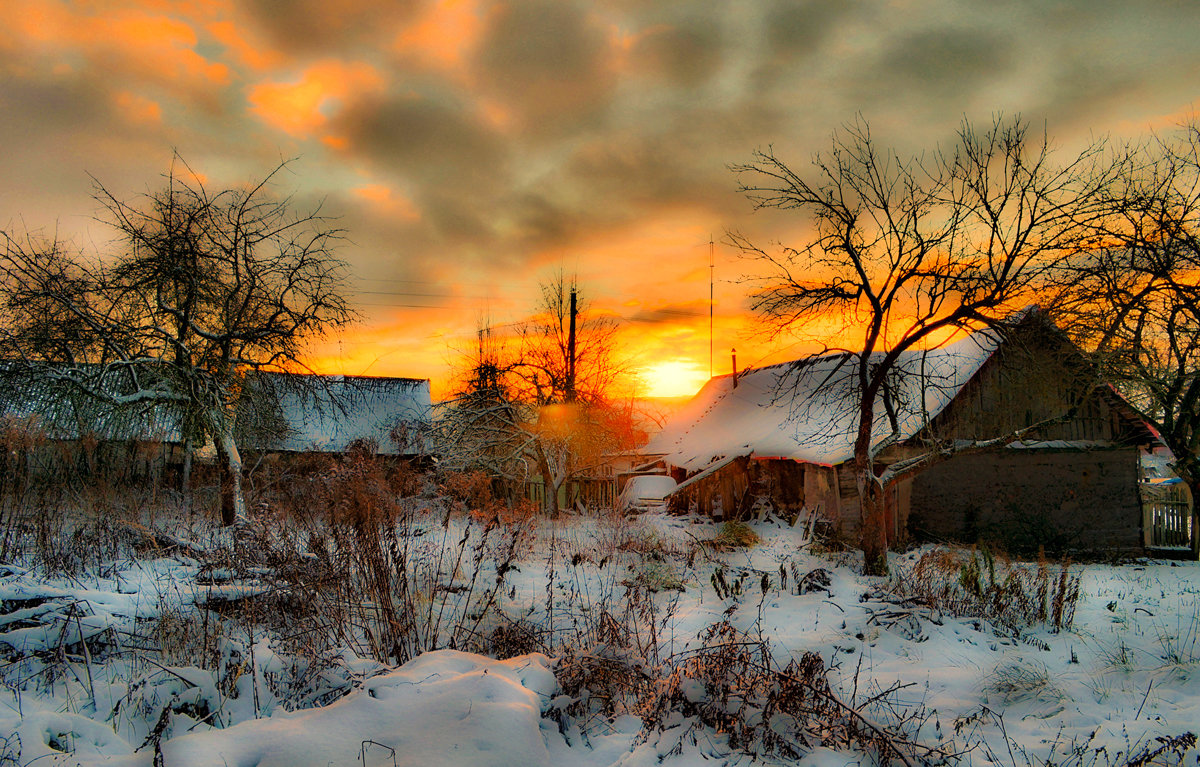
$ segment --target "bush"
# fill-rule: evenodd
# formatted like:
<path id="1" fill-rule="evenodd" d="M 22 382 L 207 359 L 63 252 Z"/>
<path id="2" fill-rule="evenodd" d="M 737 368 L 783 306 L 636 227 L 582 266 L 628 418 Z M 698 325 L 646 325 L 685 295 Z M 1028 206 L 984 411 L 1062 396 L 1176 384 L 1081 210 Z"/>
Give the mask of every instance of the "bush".
<path id="1" fill-rule="evenodd" d="M 669 562 L 651 559 L 644 562 L 637 568 L 633 581 L 652 592 L 667 591 L 685 591 L 685 583 L 677 571 Z"/>
<path id="2" fill-rule="evenodd" d="M 843 750 L 855 748 L 874 754 L 879 764 L 888 765 L 896 759 L 906 764 L 939 762 L 947 755 L 917 745 L 896 731 L 904 722 L 893 722 L 891 727 L 880 726 L 838 696 L 828 683 L 829 670 L 819 653 L 807 652 L 783 665 L 776 661 L 766 640 L 743 633 L 724 620 L 706 630 L 703 648 L 668 660 L 652 684 L 642 683 L 636 713 L 643 718 L 647 731 L 664 731 L 677 726 L 681 715 L 728 736 L 730 747 L 754 755 L 773 754 L 789 760 L 803 758 L 818 746 Z M 875 696 L 876 704 L 889 696 L 885 693 Z"/>
<path id="3" fill-rule="evenodd" d="M 1008 664 L 996 668 L 984 689 L 986 693 L 998 695 L 1001 703 L 1006 706 L 1033 699 L 1046 700 L 1060 700 L 1064 694 L 1051 682 L 1050 673 L 1042 663 L 1033 662 L 1029 664 Z"/>
<path id="4" fill-rule="evenodd" d="M 735 520 L 730 520 L 723 523 L 713 541 L 713 545 L 719 549 L 747 548 L 759 544 L 759 536 L 745 523 Z"/>

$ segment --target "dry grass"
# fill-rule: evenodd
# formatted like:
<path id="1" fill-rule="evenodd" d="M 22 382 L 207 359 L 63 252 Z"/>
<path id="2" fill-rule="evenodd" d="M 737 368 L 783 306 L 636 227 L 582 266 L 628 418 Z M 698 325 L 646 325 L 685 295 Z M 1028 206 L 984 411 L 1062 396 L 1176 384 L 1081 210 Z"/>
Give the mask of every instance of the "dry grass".
<path id="1" fill-rule="evenodd" d="M 712 545 L 719 550 L 727 550 L 741 548 L 749 548 L 758 544 L 760 540 L 758 535 L 745 523 L 735 520 L 730 520 L 723 523 L 712 541 Z"/>
<path id="2" fill-rule="evenodd" d="M 1033 564 L 1020 564 L 997 559 L 987 549 L 966 551 L 935 548 L 924 553 L 909 570 L 893 578 L 890 587 L 893 595 L 957 616 L 979 617 L 1015 632 L 1028 626 L 1045 625 L 1057 632 L 1073 626 L 1081 578 L 1072 574 L 1066 561 L 1053 568 L 1044 558 Z"/>
<path id="3" fill-rule="evenodd" d="M 1049 672 L 1044 665 L 1035 661 L 1026 663 L 1011 663 L 997 667 L 990 676 L 983 692 L 994 695 L 1006 706 L 1034 699 L 1046 701 L 1063 699 L 1063 693 L 1052 683 Z"/>

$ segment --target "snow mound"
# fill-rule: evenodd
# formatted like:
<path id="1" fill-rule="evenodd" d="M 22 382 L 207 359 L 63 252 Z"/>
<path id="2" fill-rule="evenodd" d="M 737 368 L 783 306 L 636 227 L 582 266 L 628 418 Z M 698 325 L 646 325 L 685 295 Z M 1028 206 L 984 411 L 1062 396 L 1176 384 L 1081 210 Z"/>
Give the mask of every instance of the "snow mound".
<path id="1" fill-rule="evenodd" d="M 392 764 L 392 750 L 399 767 L 425 765 L 550 765 L 557 762 L 550 748 L 563 743 L 555 725 L 541 716 L 557 686 L 546 655 L 532 654 L 501 661 L 450 649 L 426 653 L 391 673 L 368 679 L 363 689 L 327 707 L 293 712 L 279 712 L 267 719 L 244 722 L 227 729 L 191 733 L 162 743 L 164 763 L 202 767 L 292 767 L 296 765 L 361 765 L 364 750 L 369 764 Z M 74 754 L 78 765 L 150 765 L 153 759 L 151 747 L 113 759 L 111 743 L 94 755 Z M 30 719 L 29 726 L 42 730 L 45 723 Z"/>

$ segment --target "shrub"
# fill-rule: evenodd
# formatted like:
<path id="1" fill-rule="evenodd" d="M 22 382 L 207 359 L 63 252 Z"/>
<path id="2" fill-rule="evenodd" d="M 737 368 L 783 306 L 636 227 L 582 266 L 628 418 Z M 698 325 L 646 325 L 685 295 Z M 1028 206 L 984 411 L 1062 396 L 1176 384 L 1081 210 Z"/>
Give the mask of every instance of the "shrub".
<path id="1" fill-rule="evenodd" d="M 634 582 L 652 592 L 665 591 L 677 591 L 681 592 L 685 590 L 685 583 L 677 571 L 669 562 L 651 559 L 642 563 L 638 567 L 634 576 Z"/>
<path id="2" fill-rule="evenodd" d="M 680 714 L 728 736 L 730 747 L 753 755 L 774 754 L 788 760 L 803 758 L 815 747 L 842 749 L 856 748 L 874 754 L 880 764 L 887 765 L 895 759 L 908 764 L 938 762 L 947 755 L 918 746 L 910 739 L 896 734 L 903 721 L 884 728 L 838 697 L 828 682 L 829 669 L 820 655 L 810 651 L 784 665 L 776 661 L 766 640 L 743 633 L 724 620 L 705 631 L 703 648 L 670 659 L 653 684 L 641 684 L 636 713 L 643 718 L 647 731 L 664 731 L 677 725 Z M 888 697 L 884 692 L 873 699 L 876 703 Z"/>
<path id="3" fill-rule="evenodd" d="M 441 494 L 450 499 L 463 510 L 479 510 L 487 508 L 495 502 L 490 477 L 481 471 L 459 471 L 455 472 L 446 472 L 440 476 L 439 489 Z"/>
<path id="4" fill-rule="evenodd" d="M 730 520 L 723 523 L 713 541 L 713 545 L 719 549 L 747 548 L 756 545 L 760 540 L 758 535 L 745 523 L 735 520 Z"/>
<path id="5" fill-rule="evenodd" d="M 992 674 L 985 688 L 985 692 L 997 695 L 1005 706 L 1033 699 L 1061 699 L 1064 695 L 1051 682 L 1050 675 L 1046 667 L 1042 664 L 1034 662 L 1030 664 L 1009 664 L 998 667 Z"/>

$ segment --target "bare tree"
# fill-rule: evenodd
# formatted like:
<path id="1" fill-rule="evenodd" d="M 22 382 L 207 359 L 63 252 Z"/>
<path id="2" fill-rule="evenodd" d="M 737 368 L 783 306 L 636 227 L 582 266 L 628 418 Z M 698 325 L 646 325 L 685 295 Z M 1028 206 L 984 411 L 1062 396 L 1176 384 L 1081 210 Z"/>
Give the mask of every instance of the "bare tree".
<path id="1" fill-rule="evenodd" d="M 908 161 L 874 143 L 867 123 L 860 119 L 835 136 L 830 151 L 814 158 L 811 174 L 798 174 L 770 150 L 756 152 L 752 163 L 734 166 L 742 190 L 757 208 L 795 209 L 806 213 L 812 231 L 804 245 L 767 251 L 736 232 L 729 239 L 763 269 L 753 281 L 752 305 L 774 335 L 812 333 L 811 328 L 841 328 L 822 353 L 841 351 L 843 363 L 818 386 L 852 391 L 855 404 L 853 461 L 862 514 L 861 541 L 868 573 L 887 572 L 886 491 L 896 473 L 875 471 L 878 451 L 899 440 L 899 422 L 888 396 L 906 351 L 939 346 L 957 334 L 999 328 L 1013 312 L 1031 301 L 1064 255 L 1080 247 L 1085 235 L 1086 206 L 1108 177 L 1099 162 L 1101 147 L 1092 146 L 1063 165 L 1054 165 L 1047 138 L 1032 136 L 1024 121 L 998 118 L 983 132 L 963 123 L 952 149 Z"/>
<path id="2" fill-rule="evenodd" d="M 453 396 L 440 406 L 435 431 L 443 467 L 459 470 L 480 470 L 507 483 L 523 485 L 530 474 L 529 458 L 534 437 L 525 426 L 535 417 L 535 411 L 520 399 L 512 384 L 512 356 L 503 339 L 496 335 L 492 326 L 481 319 L 474 345 L 464 352 L 462 379 L 456 384 Z"/>
<path id="3" fill-rule="evenodd" d="M 512 370 L 517 376 L 522 399 L 544 406 L 562 404 L 605 405 L 610 396 L 613 386 L 624 372 L 614 358 L 616 325 L 612 318 L 596 314 L 582 295 L 574 279 L 569 281 L 560 270 L 540 285 L 540 298 L 533 317 L 518 327 L 520 341 L 518 359 Z"/>
<path id="4" fill-rule="evenodd" d="M 1061 324 L 1083 348 L 1091 350 L 1109 378 L 1156 429 L 1175 456 L 1175 470 L 1191 489 L 1194 497 L 1200 498 L 1200 125 L 1193 121 L 1167 137 L 1157 137 L 1124 152 L 1117 177 L 1096 198 L 1105 215 L 1086 220 L 1092 236 L 1088 246 L 1072 258 L 1053 306 Z"/>
<path id="5" fill-rule="evenodd" d="M 559 492 L 570 480 L 587 476 L 600 465 L 605 453 L 627 444 L 629 415 L 611 402 L 612 388 L 623 372 L 614 358 L 615 325 L 611 319 L 592 313 L 576 286 L 560 273 L 541 285 L 541 296 L 534 317 L 517 325 L 510 337 L 500 337 L 484 324 L 477 333 L 477 345 L 469 352 L 463 382 L 438 419 L 447 465 L 480 468 L 496 476 L 523 483 L 531 476 L 540 476 L 544 491 L 543 510 L 555 515 L 559 510 Z"/>
<path id="6" fill-rule="evenodd" d="M 109 257 L 68 253 L 61 245 L 3 233 L 5 250 L 0 258 L 0 295 L 7 317 L 0 329 L 0 351 L 7 361 L 6 376 L 11 381 L 36 381 L 85 394 L 114 408 L 163 408 L 172 413 L 185 441 L 213 440 L 223 471 L 222 520 L 228 525 L 244 513 L 240 457 L 234 428 L 247 391 L 264 389 L 246 385 L 256 372 L 301 372 L 307 370 L 303 358 L 308 343 L 354 319 L 342 295 L 344 267 L 332 250 L 342 235 L 319 211 L 295 214 L 291 199 L 272 196 L 271 185 L 288 164 L 282 163 L 255 185 L 211 193 L 179 159 L 175 160 L 162 189 L 126 202 L 96 181 L 95 199 L 104 207 L 101 220 L 115 229 L 118 252 Z"/>

